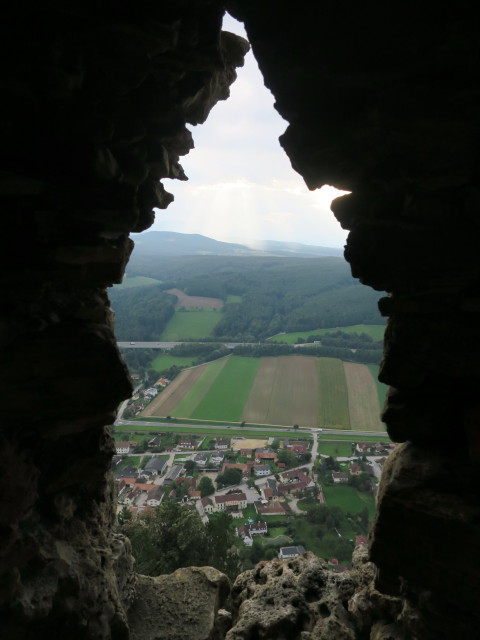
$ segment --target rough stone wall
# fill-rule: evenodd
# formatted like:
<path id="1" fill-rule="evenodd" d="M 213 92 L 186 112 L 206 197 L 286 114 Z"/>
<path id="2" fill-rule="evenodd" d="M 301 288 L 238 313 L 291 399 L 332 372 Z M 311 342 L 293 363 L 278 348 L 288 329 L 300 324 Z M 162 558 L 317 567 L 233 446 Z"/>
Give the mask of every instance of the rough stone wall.
<path id="1" fill-rule="evenodd" d="M 217 0 L 179 0 L 129 3 L 53 2 L 17 2 L 1 20 L 0 185 L 4 247 L 0 272 L 2 299 L 0 378 L 0 628 L 2 637 L 128 638 L 125 607 L 132 603 L 133 618 L 142 588 L 156 593 L 162 580 L 135 585 L 128 545 L 113 533 L 113 494 L 107 471 L 113 447 L 108 429 L 118 403 L 130 393 L 130 382 L 116 350 L 105 286 L 120 281 L 132 247 L 128 233 L 149 228 L 153 207 L 165 207 L 172 200 L 159 181 L 164 177 L 184 178 L 178 159 L 193 146 L 185 123 L 201 123 L 216 100 L 225 98 L 247 45 L 234 36 L 218 37 L 223 7 Z M 464 638 L 479 638 L 479 435 L 478 377 L 479 255 L 478 212 L 479 54 L 478 23 L 468 3 L 437 5 L 424 16 L 418 3 L 288 2 L 280 0 L 230 0 L 228 9 L 244 20 L 255 54 L 281 114 L 290 124 L 281 141 L 293 164 L 312 188 L 328 183 L 354 192 L 334 203 L 335 215 L 350 232 L 345 254 L 356 277 L 388 295 L 379 306 L 388 319 L 381 379 L 392 387 L 383 415 L 390 434 L 401 445 L 384 473 L 370 554 L 376 565 L 378 592 L 367 586 L 364 598 L 348 592 L 349 619 L 337 605 L 322 609 L 322 594 L 303 591 L 313 573 L 294 562 L 282 613 L 270 609 L 267 584 L 275 591 L 275 562 L 259 569 L 251 586 L 242 576 L 233 591 L 238 612 L 230 638 L 274 637 L 272 629 L 288 630 L 291 637 L 341 638 L 335 610 L 345 623 L 344 637 Z M 275 617 L 273 628 L 252 625 L 248 615 L 262 606 Z M 209 588 L 213 616 L 222 599 Z M 206 573 L 204 578 L 222 589 L 222 579 Z M 368 613 L 368 622 L 356 617 L 356 607 Z M 212 633 L 221 638 L 221 627 L 214 620 Z M 385 600 L 382 591 L 401 600 Z"/>
<path id="2" fill-rule="evenodd" d="M 293 9 L 289 2 L 232 0 L 228 6 L 243 21 L 266 84 L 275 96 L 277 110 L 290 123 L 280 142 L 311 189 L 327 183 L 353 192 L 335 201 L 333 211 L 343 227 L 350 230 L 345 253 L 355 278 L 389 295 L 380 301 L 381 314 L 389 316 L 380 379 L 391 387 L 383 414 L 391 438 L 402 444 L 385 471 L 379 496 L 378 512 L 371 540 L 371 557 L 378 567 L 377 582 L 379 589 L 405 598 L 405 608 L 414 607 L 419 615 L 402 617 L 407 638 L 480 638 L 479 457 L 479 347 L 476 335 L 480 317 L 479 283 L 480 265 L 478 143 L 480 107 L 478 21 L 467 3 L 424 7 L 411 3 L 306 3 Z"/>
<path id="3" fill-rule="evenodd" d="M 55 637 L 74 638 L 128 638 L 125 606 L 133 600 L 135 585 L 128 542 L 112 534 L 115 502 L 109 468 L 114 446 L 107 425 L 112 424 L 118 403 L 132 392 L 129 377 L 117 351 L 106 287 L 120 282 L 133 245 L 128 236 L 151 226 L 154 207 L 165 208 L 173 199 L 159 182 L 163 178 L 186 179 L 178 159 L 194 146 L 186 124 L 203 123 L 214 103 L 229 96 L 229 87 L 248 47 L 244 40 L 220 30 L 223 8 L 218 0 L 125 3 L 53 2 L 15 2 L 0 20 L 1 68 L 0 145 L 0 194 L 3 240 L 0 271 L 2 315 L 0 330 L 0 637 L 7 639 Z"/>

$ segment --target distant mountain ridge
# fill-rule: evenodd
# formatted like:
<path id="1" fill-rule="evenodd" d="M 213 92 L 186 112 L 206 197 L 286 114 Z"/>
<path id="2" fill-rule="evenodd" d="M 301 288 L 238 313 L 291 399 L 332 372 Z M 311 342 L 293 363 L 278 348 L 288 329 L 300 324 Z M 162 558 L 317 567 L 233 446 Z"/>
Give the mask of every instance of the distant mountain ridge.
<path id="1" fill-rule="evenodd" d="M 305 257 L 343 256 L 343 249 L 337 248 L 302 244 L 293 242 L 271 241 L 263 241 L 261 249 L 239 244 L 219 241 L 199 234 L 186 234 L 168 231 L 152 231 L 139 234 L 132 234 L 132 238 L 135 242 L 135 254 L 168 256 L 195 255 L 260 256 Z"/>

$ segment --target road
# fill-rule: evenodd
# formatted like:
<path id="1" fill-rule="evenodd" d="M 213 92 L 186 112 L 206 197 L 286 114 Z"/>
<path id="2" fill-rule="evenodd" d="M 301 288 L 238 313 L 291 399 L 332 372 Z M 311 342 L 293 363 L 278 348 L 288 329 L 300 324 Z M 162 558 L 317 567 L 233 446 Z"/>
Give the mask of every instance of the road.
<path id="1" fill-rule="evenodd" d="M 245 427 L 235 426 L 218 426 L 205 423 L 204 425 L 184 423 L 165 422 L 139 421 L 129 421 L 117 418 L 114 424 L 132 427 L 132 430 L 140 426 L 155 426 L 160 428 L 171 427 L 183 427 L 189 430 L 201 429 L 218 430 L 224 432 L 231 429 L 263 432 L 268 431 L 291 434 L 299 436 L 306 433 L 313 433 L 315 439 L 316 433 L 316 429 L 310 428 L 300 428 L 297 430 L 289 429 L 286 427 L 281 427 L 266 425 L 262 427 L 256 427 L 245 425 Z M 357 431 L 352 431 L 329 429 L 323 429 L 322 434 L 327 435 L 331 435 L 376 436 L 380 438 L 388 437 L 387 432 Z"/>
<path id="2" fill-rule="evenodd" d="M 128 342 L 117 342 L 117 346 L 120 348 L 132 348 L 139 349 L 143 348 L 154 349 L 164 349 L 169 350 L 173 348 L 174 346 L 182 344 L 188 344 L 191 342 L 156 342 L 134 341 Z M 223 344 L 228 348 L 232 349 L 238 346 L 244 346 L 255 345 L 258 343 L 235 343 L 231 342 L 225 343 L 220 342 L 216 344 Z M 198 343 L 202 344 L 201 342 Z"/>

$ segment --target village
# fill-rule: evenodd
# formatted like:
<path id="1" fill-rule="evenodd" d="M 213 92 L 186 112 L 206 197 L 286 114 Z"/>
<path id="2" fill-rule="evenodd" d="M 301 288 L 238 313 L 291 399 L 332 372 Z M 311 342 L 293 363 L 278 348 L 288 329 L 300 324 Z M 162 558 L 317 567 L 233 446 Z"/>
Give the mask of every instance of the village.
<path id="1" fill-rule="evenodd" d="M 183 435 L 162 432 L 147 439 L 117 441 L 112 467 L 117 482 L 119 519 L 140 521 L 165 500 L 176 500 L 186 509 L 195 509 L 205 524 L 216 513 L 227 512 L 232 516 L 240 545 L 251 548 L 256 538 L 262 538 L 265 545 L 274 548 L 279 558 L 290 558 L 309 550 L 304 544 L 298 544 L 290 523 L 297 518 L 304 519 L 316 506 L 351 508 L 352 514 L 334 526 L 335 537 L 343 540 L 346 535 L 351 546 L 365 542 L 370 518 L 374 510 L 374 499 L 383 464 L 395 446 L 391 442 L 341 442 L 332 452 L 344 455 L 331 455 L 333 443 L 323 443 L 316 430 L 311 437 L 280 438 L 222 437 Z M 345 566 L 334 556 L 327 559 L 334 569 L 341 570 Z M 354 512 L 361 506 L 367 514 L 361 526 Z M 354 498 L 366 501 L 354 504 Z"/>

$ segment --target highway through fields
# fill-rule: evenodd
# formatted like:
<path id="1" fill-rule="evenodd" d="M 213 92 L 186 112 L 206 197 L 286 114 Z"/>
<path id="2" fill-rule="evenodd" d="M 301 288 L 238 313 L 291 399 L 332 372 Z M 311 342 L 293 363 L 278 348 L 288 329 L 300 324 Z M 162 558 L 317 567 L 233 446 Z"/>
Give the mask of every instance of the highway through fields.
<path id="1" fill-rule="evenodd" d="M 153 349 L 164 349 L 169 350 L 177 345 L 184 344 L 189 344 L 194 342 L 198 344 L 210 344 L 210 342 L 204 343 L 201 341 L 177 342 L 159 342 L 161 341 L 154 342 L 136 341 L 126 342 L 117 342 L 117 346 L 120 348 Z M 228 348 L 234 349 L 237 346 L 247 346 L 256 344 L 258 343 L 223 343 L 220 341 L 215 344 L 224 344 Z"/>
<path id="2" fill-rule="evenodd" d="M 128 426 L 135 430 L 135 428 L 143 426 L 164 428 L 167 427 L 182 427 L 188 430 L 202 429 L 217 430 L 225 432 L 232 429 L 263 432 L 268 431 L 298 435 L 315 433 L 316 429 L 299 428 L 298 430 L 289 429 L 288 427 L 278 427 L 266 425 L 262 427 L 255 427 L 247 425 L 245 427 L 235 426 L 221 426 L 206 424 L 196 424 L 164 422 L 142 421 L 130 421 L 121 419 L 117 419 L 114 424 L 117 425 Z M 339 435 L 356 437 L 361 436 L 377 436 L 380 438 L 388 437 L 387 432 L 369 431 L 350 431 L 339 429 L 324 429 L 321 433 L 325 435 Z"/>

